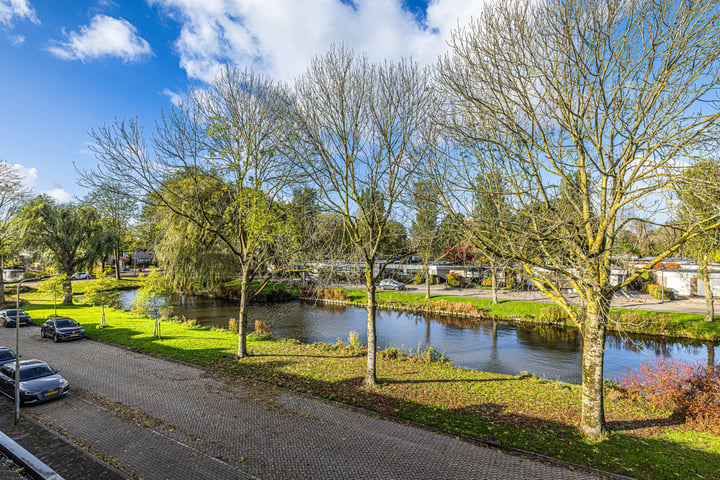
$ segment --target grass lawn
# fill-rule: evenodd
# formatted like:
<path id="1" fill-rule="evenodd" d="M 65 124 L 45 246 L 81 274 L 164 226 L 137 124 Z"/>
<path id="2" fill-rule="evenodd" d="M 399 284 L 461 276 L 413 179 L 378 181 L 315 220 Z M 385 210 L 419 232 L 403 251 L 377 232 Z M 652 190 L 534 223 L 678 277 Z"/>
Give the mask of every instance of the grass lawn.
<path id="1" fill-rule="evenodd" d="M 193 326 L 171 321 L 162 321 L 162 339 L 153 338 L 153 320 L 127 312 L 107 310 L 107 328 L 98 328 L 101 308 L 79 305 L 59 308 L 58 314 L 71 316 L 84 325 L 89 337 L 188 362 L 372 410 L 398 418 L 417 422 L 476 439 L 525 450 L 641 479 L 717 478 L 720 461 L 720 437 L 694 431 L 665 412 L 655 411 L 622 398 L 615 390 L 608 389 L 605 404 L 608 423 L 613 432 L 607 441 L 596 443 L 585 440 L 576 428 L 580 414 L 580 387 L 531 377 L 517 377 L 473 371 L 439 363 L 430 363 L 400 355 L 379 355 L 377 372 L 381 387 L 373 389 L 362 386 L 365 369 L 365 357 L 362 348 L 342 345 L 302 344 L 294 341 L 249 339 L 248 348 L 253 356 L 240 360 L 234 357 L 238 335 L 225 330 Z M 53 314 L 52 299 L 32 291 L 23 295 L 24 307 L 38 323 Z M 383 293 L 380 297 L 392 299 L 409 294 Z M 522 309 L 542 308 L 534 304 L 515 308 Z"/>

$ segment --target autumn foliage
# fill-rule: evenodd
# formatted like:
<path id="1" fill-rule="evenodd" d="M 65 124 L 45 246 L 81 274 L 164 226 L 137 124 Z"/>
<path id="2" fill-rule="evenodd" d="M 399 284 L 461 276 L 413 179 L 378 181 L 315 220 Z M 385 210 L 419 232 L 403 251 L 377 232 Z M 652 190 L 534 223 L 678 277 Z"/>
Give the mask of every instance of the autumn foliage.
<path id="1" fill-rule="evenodd" d="M 668 411 L 699 429 L 716 434 L 720 433 L 720 365 L 711 367 L 668 360 L 660 360 L 642 364 L 636 369 L 630 369 L 622 383 L 622 390 L 633 400 L 646 402 L 652 407 Z"/>

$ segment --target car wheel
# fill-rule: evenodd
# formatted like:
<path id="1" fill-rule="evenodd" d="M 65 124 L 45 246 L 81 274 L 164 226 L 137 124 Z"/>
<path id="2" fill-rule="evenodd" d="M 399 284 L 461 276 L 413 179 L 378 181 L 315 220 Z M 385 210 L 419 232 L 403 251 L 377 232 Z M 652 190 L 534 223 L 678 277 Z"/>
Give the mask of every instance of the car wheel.
<path id="1" fill-rule="evenodd" d="M 56 333 L 53 337 L 53 341 L 56 343 L 60 341 L 59 335 Z"/>

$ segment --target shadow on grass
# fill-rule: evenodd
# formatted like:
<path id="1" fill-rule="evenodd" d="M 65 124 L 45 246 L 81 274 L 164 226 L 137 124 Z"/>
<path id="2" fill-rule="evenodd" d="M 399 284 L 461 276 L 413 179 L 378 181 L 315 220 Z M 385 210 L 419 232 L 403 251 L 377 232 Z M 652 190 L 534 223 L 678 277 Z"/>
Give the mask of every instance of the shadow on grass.
<path id="1" fill-rule="evenodd" d="M 659 427 L 671 427 L 685 424 L 683 420 L 677 416 L 674 415 L 667 418 L 660 418 L 644 419 L 625 421 L 613 421 L 607 422 L 607 427 L 612 431 L 628 431 Z"/>
<path id="2" fill-rule="evenodd" d="M 357 354 L 339 355 L 308 354 L 282 354 L 260 353 L 254 353 L 250 352 L 249 357 L 272 357 L 313 358 L 329 358 L 344 359 L 365 357 L 364 353 Z"/>
<path id="3" fill-rule="evenodd" d="M 473 383 L 496 382 L 510 381 L 515 379 L 511 377 L 503 378 L 499 377 L 497 378 L 471 379 L 423 379 L 401 380 L 393 380 L 389 383 L 396 384 L 421 384 L 426 383 L 430 384 L 437 383 Z"/>

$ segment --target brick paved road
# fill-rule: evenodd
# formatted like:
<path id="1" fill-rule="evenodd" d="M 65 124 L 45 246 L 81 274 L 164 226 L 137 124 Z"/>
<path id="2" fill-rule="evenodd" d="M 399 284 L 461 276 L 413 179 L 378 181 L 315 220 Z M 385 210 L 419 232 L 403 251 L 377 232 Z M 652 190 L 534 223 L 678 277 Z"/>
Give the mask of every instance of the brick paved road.
<path id="1" fill-rule="evenodd" d="M 510 455 L 452 438 L 256 384 L 209 373 L 204 370 L 139 354 L 115 347 L 87 340 L 54 344 L 50 339 L 40 340 L 37 327 L 21 328 L 21 352 L 24 358 L 40 358 L 59 368 L 76 391 L 64 399 L 26 409 L 98 454 L 115 461 L 135 476 L 147 479 L 354 479 L 576 479 L 597 478 L 587 474 Z M 14 330 L 0 328 L 0 344 L 14 345 Z M 80 389 L 98 395 L 100 400 L 78 393 Z"/>

